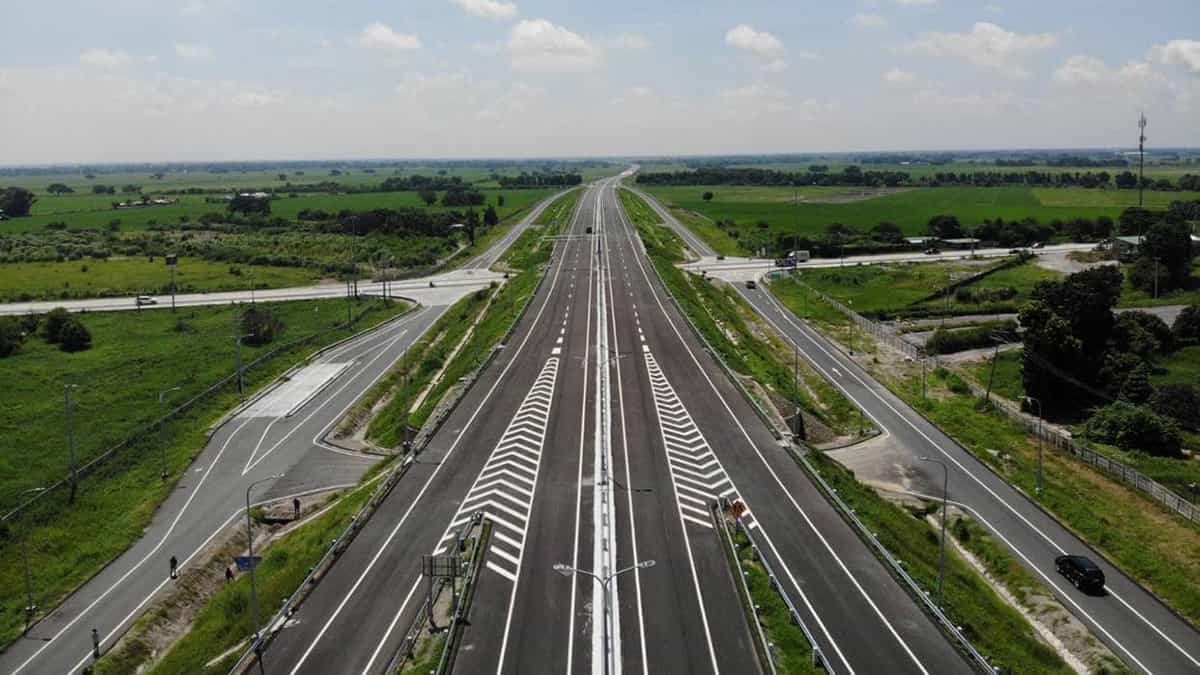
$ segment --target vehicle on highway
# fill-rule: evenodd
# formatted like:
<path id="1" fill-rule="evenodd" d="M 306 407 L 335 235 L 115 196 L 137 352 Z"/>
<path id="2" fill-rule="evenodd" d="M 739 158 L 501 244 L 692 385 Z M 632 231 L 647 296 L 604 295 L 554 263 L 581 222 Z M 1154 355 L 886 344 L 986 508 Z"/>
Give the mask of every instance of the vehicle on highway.
<path id="1" fill-rule="evenodd" d="M 1032 245 L 1033 250 L 1034 249 L 1039 249 L 1043 248 L 1044 244 L 1043 242 L 1037 242 Z"/>
<path id="2" fill-rule="evenodd" d="M 1061 555 L 1056 558 L 1055 562 L 1057 571 L 1070 581 L 1076 588 L 1089 593 L 1097 593 L 1103 590 L 1105 583 L 1105 577 L 1102 570 L 1088 557 L 1080 555 Z"/>
<path id="3" fill-rule="evenodd" d="M 592 234 L 593 232 L 593 228 L 590 226 L 589 225 L 586 229 L 586 234 Z"/>
<path id="4" fill-rule="evenodd" d="M 136 303 L 138 306 L 155 305 L 157 304 L 157 299 L 151 296 L 142 295 L 136 298 Z"/>
<path id="5" fill-rule="evenodd" d="M 746 280 L 745 285 L 747 289 L 756 289 L 757 285 L 755 280 L 751 279 L 751 280 Z"/>
<path id="6" fill-rule="evenodd" d="M 931 255 L 940 253 L 939 249 L 935 247 L 930 247 L 924 250 L 924 254 Z"/>

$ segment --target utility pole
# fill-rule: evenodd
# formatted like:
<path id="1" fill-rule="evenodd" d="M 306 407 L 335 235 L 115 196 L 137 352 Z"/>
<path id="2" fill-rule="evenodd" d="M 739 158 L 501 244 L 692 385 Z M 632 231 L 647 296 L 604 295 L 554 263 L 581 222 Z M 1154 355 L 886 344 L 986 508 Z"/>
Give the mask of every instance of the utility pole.
<path id="1" fill-rule="evenodd" d="M 282 478 L 282 474 L 276 474 L 255 481 L 248 485 L 246 491 L 246 516 L 248 556 L 250 565 L 250 573 L 252 618 L 254 629 L 254 651 L 258 657 L 260 669 L 265 674 L 265 667 L 262 660 L 261 647 L 261 631 L 258 601 L 256 590 L 256 579 L 255 572 L 256 566 L 253 553 L 253 536 L 251 526 L 251 516 L 250 495 L 251 491 L 257 484 L 271 480 Z"/>
<path id="2" fill-rule="evenodd" d="M 1139 128 L 1139 170 L 1138 183 L 1139 207 L 1143 207 L 1143 192 L 1144 188 L 1143 184 L 1144 166 L 1144 144 L 1146 139 L 1145 132 L 1147 121 L 1143 112 L 1140 116 L 1138 124 Z"/>
<path id="3" fill-rule="evenodd" d="M 71 486 L 69 496 L 69 503 L 74 503 L 77 491 L 78 476 L 73 429 L 72 410 L 72 403 L 70 394 L 71 390 L 79 386 L 76 384 L 64 384 L 64 390 L 66 421 L 66 427 L 68 439 L 69 455 L 71 474 Z"/>
<path id="4" fill-rule="evenodd" d="M 990 337 L 995 344 L 993 357 L 985 396 L 985 400 L 990 403 L 990 393 L 992 389 L 996 364 L 998 360 L 998 349 L 1003 340 L 994 334 Z"/>
<path id="5" fill-rule="evenodd" d="M 1038 467 L 1036 493 L 1040 495 L 1043 490 L 1043 424 L 1044 422 L 1041 401 L 1035 397 L 1025 396 L 1026 400 L 1031 403 L 1036 403 L 1038 408 Z"/>
<path id="6" fill-rule="evenodd" d="M 163 421 L 159 428 L 159 442 L 161 453 L 161 478 L 164 482 L 168 477 L 168 473 L 166 453 L 166 445 L 163 438 L 162 430 L 165 425 L 165 415 Z M 180 390 L 182 386 L 176 386 L 159 393 L 158 399 L 160 406 L 164 404 L 166 395 L 172 392 Z"/>
<path id="7" fill-rule="evenodd" d="M 249 334 L 239 334 L 234 336 L 236 344 L 236 356 L 237 378 L 237 383 L 239 395 L 241 402 L 245 403 L 244 388 L 244 373 L 242 357 L 242 342 L 244 338 L 255 336 L 251 333 Z"/>
<path id="8" fill-rule="evenodd" d="M 940 552 L 938 586 L 938 608 L 944 611 L 943 596 L 945 570 L 946 516 L 948 501 L 948 466 L 940 460 L 922 455 L 919 460 L 941 465 L 944 473 L 943 493 L 941 516 Z"/>
<path id="9" fill-rule="evenodd" d="M 29 534 L 27 526 L 24 530 L 22 540 L 22 546 L 25 587 L 27 598 L 25 609 L 25 622 L 24 633 L 27 633 L 32 622 L 32 618 L 37 609 L 33 596 L 32 580 L 29 560 L 28 545 Z M 47 489 L 43 487 L 38 487 L 23 491 L 20 496 L 43 492 Z"/>
<path id="10" fill-rule="evenodd" d="M 1153 260 L 1155 264 L 1154 273 L 1154 294 L 1153 296 L 1156 300 L 1158 297 L 1158 287 L 1159 265 L 1159 258 L 1154 256 Z"/>

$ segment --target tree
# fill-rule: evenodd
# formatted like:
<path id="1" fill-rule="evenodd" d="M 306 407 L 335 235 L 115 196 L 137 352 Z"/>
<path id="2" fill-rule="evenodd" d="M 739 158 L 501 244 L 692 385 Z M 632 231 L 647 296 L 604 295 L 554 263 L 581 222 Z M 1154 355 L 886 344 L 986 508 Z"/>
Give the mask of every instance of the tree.
<path id="1" fill-rule="evenodd" d="M 499 223 L 499 218 L 494 206 L 488 205 L 485 210 L 483 220 L 486 227 L 493 227 Z"/>
<path id="2" fill-rule="evenodd" d="M 1192 255 L 1189 226 L 1183 222 L 1160 221 L 1153 224 L 1146 230 L 1139 248 L 1139 257 L 1157 260 L 1160 265 L 1158 283 L 1159 290 L 1181 288 L 1188 284 L 1191 272 Z"/>
<path id="3" fill-rule="evenodd" d="M 22 329 L 19 319 L 12 317 L 0 317 L 0 358 L 5 358 L 17 352 L 23 343 L 25 338 L 25 333 Z"/>
<path id="4" fill-rule="evenodd" d="M 43 324 L 43 334 L 46 341 L 50 343 L 58 343 L 61 341 L 63 328 L 72 318 L 70 314 L 65 308 L 59 307 L 52 310 L 46 314 Z"/>
<path id="5" fill-rule="evenodd" d="M 75 191 L 68 186 L 62 183 L 52 183 L 47 188 L 47 192 L 53 194 L 58 195 L 72 193 Z"/>
<path id="6" fill-rule="evenodd" d="M 903 243 L 905 239 L 903 231 L 899 226 L 894 223 L 885 221 L 878 224 L 870 231 L 870 237 L 876 241 L 896 244 Z"/>
<path id="7" fill-rule="evenodd" d="M 19 187 L 9 187 L 0 192 L 0 209 L 7 217 L 21 217 L 29 215 L 30 210 L 36 198 L 30 190 Z"/>
<path id="8" fill-rule="evenodd" d="M 77 317 L 71 316 L 67 322 L 61 328 L 59 345 L 61 350 L 67 352 L 78 352 L 90 348 L 92 341 L 92 336 L 88 330 Z"/>
<path id="9" fill-rule="evenodd" d="M 1175 320 L 1172 329 L 1174 339 L 1177 344 L 1192 344 L 1200 342 L 1200 304 L 1193 304 L 1184 308 Z"/>
<path id="10" fill-rule="evenodd" d="M 235 195 L 228 205 L 228 209 L 230 213 L 240 212 L 247 215 L 253 214 L 270 215 L 271 211 L 270 200 L 266 198 L 260 198 L 249 195 Z"/>
<path id="11" fill-rule="evenodd" d="M 1171 329 L 1161 318 L 1149 312 L 1134 310 L 1117 315 L 1113 328 L 1111 339 L 1114 349 L 1123 352 L 1129 352 L 1145 359 L 1155 355 L 1167 353 L 1172 350 L 1174 341 Z"/>
<path id="12" fill-rule="evenodd" d="M 961 225 L 956 217 L 952 215 L 937 215 L 928 220 L 928 232 L 930 236 L 936 237 L 942 239 L 960 238 L 964 236 L 964 232 Z"/>
<path id="13" fill-rule="evenodd" d="M 1022 359 L 1022 378 L 1026 393 L 1040 400 L 1047 409 L 1065 409 L 1078 394 L 1075 385 L 1060 376 L 1050 366 L 1070 374 L 1074 373 L 1082 361 L 1083 346 L 1081 340 L 1073 335 L 1070 322 L 1055 313 L 1043 303 L 1035 301 L 1024 307 L 1019 315 L 1020 324 L 1024 327 Z"/>
<path id="14" fill-rule="evenodd" d="M 1147 209 L 1139 207 L 1130 207 L 1123 210 L 1118 219 L 1119 229 L 1119 233 L 1123 236 L 1133 236 L 1142 235 L 1147 229 L 1156 219 L 1155 214 Z"/>
<path id="15" fill-rule="evenodd" d="M 1179 383 L 1169 383 L 1157 386 L 1149 402 L 1150 407 L 1158 414 L 1175 420 L 1185 427 L 1191 429 L 1200 428 L 1200 388 L 1193 384 Z"/>
<path id="16" fill-rule="evenodd" d="M 710 202 L 714 197 L 713 192 L 709 191 L 705 191 L 702 195 L 702 199 L 707 202 Z"/>
<path id="17" fill-rule="evenodd" d="M 1113 444 L 1125 450 L 1140 451 L 1157 456 L 1180 457 L 1181 441 L 1178 427 L 1174 421 L 1157 415 L 1147 407 L 1133 405 L 1126 402 L 1117 402 L 1098 409 L 1086 423 L 1084 429 L 1085 435 L 1101 442 Z"/>
<path id="18" fill-rule="evenodd" d="M 252 306 L 244 311 L 241 318 L 242 333 L 250 336 L 243 339 L 247 344 L 256 345 L 264 345 L 270 343 L 283 332 L 284 324 L 271 309 L 258 306 Z"/>
<path id="19" fill-rule="evenodd" d="M 1154 392 L 1153 387 L 1150 382 L 1150 368 L 1144 362 L 1138 364 L 1127 376 L 1121 386 L 1119 394 L 1119 399 L 1138 405 L 1146 403 Z"/>
<path id="20" fill-rule="evenodd" d="M 127 184 L 121 187 L 122 194 L 123 193 L 129 194 L 140 193 L 142 189 L 141 186 L 134 184 Z"/>
<path id="21" fill-rule="evenodd" d="M 470 244 L 473 246 L 476 240 L 476 231 L 479 224 L 479 220 L 477 212 L 473 208 L 469 208 L 465 217 L 465 224 Z"/>
<path id="22" fill-rule="evenodd" d="M 94 184 L 92 187 L 92 192 L 99 195 L 108 194 L 115 194 L 115 189 L 114 187 L 101 184 Z"/>
<path id="23" fill-rule="evenodd" d="M 500 207 L 504 207 L 505 203 L 505 199 L 504 195 L 500 194 L 501 195 L 497 195 L 497 206 Z"/>
<path id="24" fill-rule="evenodd" d="M 277 177 L 279 181 L 286 181 L 287 179 L 287 174 L 285 173 L 278 173 Z"/>
<path id="25" fill-rule="evenodd" d="M 437 202 L 438 196 L 436 191 L 431 189 L 422 189 L 417 192 L 419 197 L 427 207 L 432 207 Z"/>
<path id="26" fill-rule="evenodd" d="M 1105 349 L 1114 321 L 1112 310 L 1118 299 L 1123 279 L 1120 273 L 1114 266 L 1107 265 L 1072 274 L 1058 282 L 1041 282 L 1033 289 L 1033 300 L 1042 304 L 1050 311 L 1066 320 L 1070 326 L 1071 333 L 1080 340 L 1084 356 L 1096 362 Z"/>

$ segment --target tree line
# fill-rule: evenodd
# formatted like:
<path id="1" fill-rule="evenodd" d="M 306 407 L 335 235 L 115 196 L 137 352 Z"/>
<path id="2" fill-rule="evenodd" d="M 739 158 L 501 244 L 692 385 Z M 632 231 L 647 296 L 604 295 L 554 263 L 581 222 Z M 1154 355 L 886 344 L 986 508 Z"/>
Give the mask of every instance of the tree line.
<path id="1" fill-rule="evenodd" d="M 561 172 L 538 172 L 530 173 L 524 171 L 516 176 L 497 175 L 496 179 L 500 186 L 506 188 L 570 187 L 580 185 L 583 181 L 582 175 L 577 173 Z"/>
<path id="2" fill-rule="evenodd" d="M 689 185 L 731 185 L 792 187 L 813 186 L 912 187 L 968 186 L 975 187 L 1025 186 L 1134 189 L 1138 187 L 1138 177 L 1128 170 L 1113 174 L 1106 171 L 1064 172 L 1042 171 L 940 171 L 916 177 L 905 171 L 863 169 L 852 164 L 839 171 L 830 171 L 825 165 L 812 165 L 803 171 L 783 171 L 770 169 L 709 166 L 683 171 L 639 173 L 636 179 L 639 184 L 684 186 Z M 1200 190 L 1200 175 L 1186 174 L 1175 181 L 1165 178 L 1144 178 L 1142 184 L 1146 189 L 1167 191 L 1184 190 Z"/>

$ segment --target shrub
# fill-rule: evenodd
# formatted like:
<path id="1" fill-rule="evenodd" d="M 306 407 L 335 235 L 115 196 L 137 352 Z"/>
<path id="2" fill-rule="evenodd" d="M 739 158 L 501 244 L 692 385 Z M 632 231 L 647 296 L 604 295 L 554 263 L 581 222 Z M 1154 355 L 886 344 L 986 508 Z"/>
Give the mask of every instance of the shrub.
<path id="1" fill-rule="evenodd" d="M 1010 320 L 1004 322 L 987 324 L 967 329 L 949 330 L 938 328 L 926 343 L 926 349 L 931 353 L 943 354 L 983 347 L 987 347 L 993 344 L 992 335 L 999 335 L 1005 336 L 1011 339 L 1016 334 L 1016 323 Z"/>
<path id="2" fill-rule="evenodd" d="M 242 332 L 250 336 L 243 339 L 245 343 L 255 345 L 263 345 L 271 342 L 282 333 L 284 326 L 281 320 L 269 309 L 254 306 L 245 310 L 242 315 Z"/>
<path id="3" fill-rule="evenodd" d="M 1158 456 L 1180 457 L 1181 441 L 1178 427 L 1174 421 L 1157 415 L 1149 408 L 1124 402 L 1117 402 L 1097 409 L 1084 426 L 1085 435 L 1098 441 L 1113 444 L 1125 450 L 1139 451 Z"/>
<path id="4" fill-rule="evenodd" d="M 63 328 L 68 322 L 72 320 L 71 314 L 64 308 L 59 307 L 52 310 L 45 316 L 44 329 L 44 336 L 47 342 L 52 343 L 58 343 L 62 340 L 61 336 Z"/>
<path id="5" fill-rule="evenodd" d="M 1176 341 L 1190 343 L 1200 342 L 1200 304 L 1195 304 L 1184 308 L 1176 319 L 1172 327 L 1173 336 Z"/>
<path id="6" fill-rule="evenodd" d="M 1192 384 L 1177 383 L 1158 386 L 1150 399 L 1150 406 L 1157 414 L 1177 420 L 1182 426 L 1191 429 L 1200 429 L 1200 388 Z"/>
<path id="7" fill-rule="evenodd" d="M 24 341 L 25 337 L 25 333 L 22 328 L 18 319 L 11 317 L 0 317 L 0 358 L 5 358 L 17 352 Z"/>
<path id="8" fill-rule="evenodd" d="M 92 337 L 88 330 L 77 317 L 71 316 L 67 322 L 62 326 L 60 334 L 60 350 L 67 352 L 76 352 L 85 350 L 91 347 Z"/>

